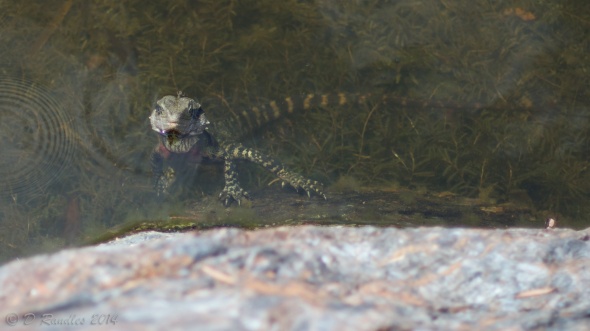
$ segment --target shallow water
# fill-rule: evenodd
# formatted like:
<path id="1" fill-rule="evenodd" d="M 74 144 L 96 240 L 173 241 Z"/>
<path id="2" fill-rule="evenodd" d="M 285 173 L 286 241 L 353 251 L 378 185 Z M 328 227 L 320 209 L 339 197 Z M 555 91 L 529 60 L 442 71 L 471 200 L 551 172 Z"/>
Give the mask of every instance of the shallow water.
<path id="1" fill-rule="evenodd" d="M 586 228 L 590 185 L 588 151 L 590 43 L 588 33 L 590 10 L 584 1 L 399 1 L 289 2 L 151 1 L 97 1 L 80 3 L 58 0 L 42 2 L 28 1 L 0 4 L 0 170 L 0 258 L 7 259 L 82 243 L 124 223 L 186 217 L 207 202 L 219 214 L 233 216 L 214 199 L 224 186 L 220 166 L 203 165 L 166 201 L 157 200 L 152 189 L 149 156 L 156 142 L 147 120 L 156 99 L 179 90 L 200 100 L 208 116 L 217 122 L 272 100 L 304 98 L 309 93 L 341 93 L 366 96 L 366 101 L 344 105 L 334 104 L 295 113 L 241 137 L 244 144 L 262 149 L 306 176 L 325 182 L 331 192 L 356 192 L 368 187 L 375 190 L 413 192 L 404 202 L 411 206 L 416 196 L 452 197 L 479 204 L 528 210 L 526 219 L 513 225 L 541 227 L 546 216 L 558 217 L 560 226 Z M 266 193 L 273 178 L 253 166 L 241 165 L 241 181 L 249 191 Z M 364 210 L 357 220 L 338 216 L 343 224 L 401 225 L 390 215 Z M 452 226 L 481 224 L 461 217 Z M 295 203 L 297 196 L 292 200 L 282 194 L 277 204 Z M 284 215 L 286 224 L 299 217 Z M 321 214 L 307 211 L 306 218 Z M 415 225 L 431 224 L 417 220 Z"/>

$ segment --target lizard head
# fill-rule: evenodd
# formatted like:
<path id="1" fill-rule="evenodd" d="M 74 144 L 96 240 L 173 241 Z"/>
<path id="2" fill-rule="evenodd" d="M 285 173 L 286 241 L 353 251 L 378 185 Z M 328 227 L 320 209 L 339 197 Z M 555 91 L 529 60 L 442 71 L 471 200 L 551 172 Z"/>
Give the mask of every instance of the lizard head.
<path id="1" fill-rule="evenodd" d="M 198 135 L 202 133 L 210 123 L 204 114 L 201 105 L 194 99 L 182 96 L 180 91 L 177 96 L 165 96 L 156 102 L 156 104 L 149 119 L 153 130 L 168 139 L 170 144 L 175 140 Z"/>

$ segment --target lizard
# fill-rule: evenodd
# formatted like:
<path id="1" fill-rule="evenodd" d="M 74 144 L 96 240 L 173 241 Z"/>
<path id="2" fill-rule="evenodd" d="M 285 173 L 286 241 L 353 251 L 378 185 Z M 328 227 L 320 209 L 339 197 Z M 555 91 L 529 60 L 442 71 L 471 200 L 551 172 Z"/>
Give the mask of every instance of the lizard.
<path id="1" fill-rule="evenodd" d="M 197 164 L 205 159 L 224 162 L 224 171 L 225 185 L 219 196 L 227 207 L 235 200 L 240 206 L 242 199 L 250 199 L 248 192 L 243 189 L 239 183 L 236 165 L 237 160 L 246 160 L 261 166 L 282 180 L 282 185 L 289 184 L 298 191 L 303 189 L 310 198 L 312 193 L 326 199 L 322 183 L 304 177 L 287 169 L 284 165 L 273 158 L 257 150 L 245 146 L 234 137 L 228 128 L 224 127 L 223 123 L 213 123 L 208 119 L 202 106 L 196 99 L 183 96 L 181 91 L 176 96 L 168 95 L 158 100 L 149 118 L 152 130 L 156 132 L 158 137 L 158 142 L 151 155 L 151 162 L 154 186 L 157 196 L 166 195 L 174 182 L 176 175 L 173 167 L 164 163 L 168 160 L 181 154 Z M 304 99 L 298 100 L 303 104 L 295 105 L 296 99 L 286 98 L 283 103 L 271 102 L 265 107 L 255 107 L 248 112 L 243 112 L 237 115 L 241 121 L 246 121 L 252 127 L 258 126 L 280 117 L 284 112 L 291 113 L 297 108 L 307 109 L 318 103 L 327 103 L 327 98 L 310 94 Z"/>
<path id="2" fill-rule="evenodd" d="M 321 182 L 307 179 L 285 168 L 283 164 L 264 154 L 240 143 L 235 131 L 228 128 L 227 123 L 211 123 L 200 104 L 196 99 L 183 96 L 179 91 L 176 96 L 168 95 L 158 100 L 149 118 L 152 128 L 158 135 L 158 142 L 151 155 L 151 161 L 154 185 L 157 195 L 165 195 L 174 182 L 176 176 L 173 167 L 165 165 L 165 161 L 179 155 L 187 156 L 192 162 L 199 164 L 203 158 L 224 162 L 225 185 L 219 196 L 227 207 L 234 201 L 241 205 L 241 199 L 249 199 L 249 194 L 239 185 L 236 161 L 241 159 L 250 161 L 260 165 L 282 180 L 282 185 L 289 184 L 297 190 L 303 189 L 310 197 L 312 193 L 326 199 Z M 237 120 L 239 126 L 255 129 L 286 114 L 302 110 L 333 105 L 340 106 L 347 104 L 361 104 L 370 99 L 375 99 L 371 93 L 333 93 L 331 94 L 308 94 L 297 97 L 288 97 L 281 101 L 273 101 L 251 109 L 233 113 L 232 120 Z M 383 104 L 392 102 L 401 107 L 428 108 L 469 108 L 475 110 L 486 108 L 483 104 L 457 105 L 452 103 L 428 100 L 424 101 L 384 94 L 376 102 Z"/>

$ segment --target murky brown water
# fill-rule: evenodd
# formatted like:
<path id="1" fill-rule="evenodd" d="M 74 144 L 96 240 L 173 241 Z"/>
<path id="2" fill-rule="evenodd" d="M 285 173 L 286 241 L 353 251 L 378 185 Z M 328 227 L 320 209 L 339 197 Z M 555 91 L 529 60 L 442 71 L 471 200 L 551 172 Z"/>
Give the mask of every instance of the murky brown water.
<path id="1" fill-rule="evenodd" d="M 244 143 L 276 156 L 298 172 L 326 183 L 332 192 L 354 192 L 365 186 L 386 191 L 414 191 L 417 196 L 470 198 L 474 205 L 498 206 L 503 211 L 525 207 L 528 215 L 517 226 L 542 226 L 545 215 L 557 215 L 561 226 L 587 227 L 588 201 L 590 188 L 589 129 L 590 9 L 583 1 L 414 1 L 240 1 L 88 1 L 0 2 L 0 256 L 3 260 L 80 243 L 122 223 L 186 217 L 207 202 L 219 213 L 228 213 L 212 198 L 224 187 L 220 167 L 206 165 L 168 201 L 157 200 L 152 192 L 149 155 L 155 143 L 147 118 L 156 99 L 181 89 L 188 96 L 199 98 L 210 119 L 217 121 L 269 100 L 303 97 L 309 93 L 370 94 L 366 102 L 349 105 L 331 105 L 276 121 L 244 138 Z M 359 220 L 339 216 L 343 224 L 398 225 L 405 216 L 386 215 L 376 205 L 374 214 L 364 208 Z M 278 190 L 264 185 L 273 179 L 255 167 L 241 165 L 243 186 L 253 192 Z M 478 224 L 476 214 L 448 222 L 452 226 Z M 253 203 L 257 218 L 264 218 L 264 209 Z M 406 205 L 416 200 L 400 194 Z M 283 194 L 276 205 L 290 203 Z M 284 220 L 299 219 L 285 211 Z M 301 215 L 321 215 L 308 210 Z"/>

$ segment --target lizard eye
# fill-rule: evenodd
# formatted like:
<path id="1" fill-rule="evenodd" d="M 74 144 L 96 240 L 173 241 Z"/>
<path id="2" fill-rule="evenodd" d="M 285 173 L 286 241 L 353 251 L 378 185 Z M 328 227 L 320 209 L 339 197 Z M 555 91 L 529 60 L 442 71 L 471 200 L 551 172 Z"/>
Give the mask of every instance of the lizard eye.
<path id="1" fill-rule="evenodd" d="M 155 109 L 157 115 L 161 115 L 163 111 L 162 107 L 158 105 L 157 106 L 156 104 Z"/>
<path id="2" fill-rule="evenodd" d="M 198 108 L 191 108 L 189 111 L 189 113 L 193 119 L 198 119 L 200 115 L 204 112 L 202 108 L 200 107 Z"/>

